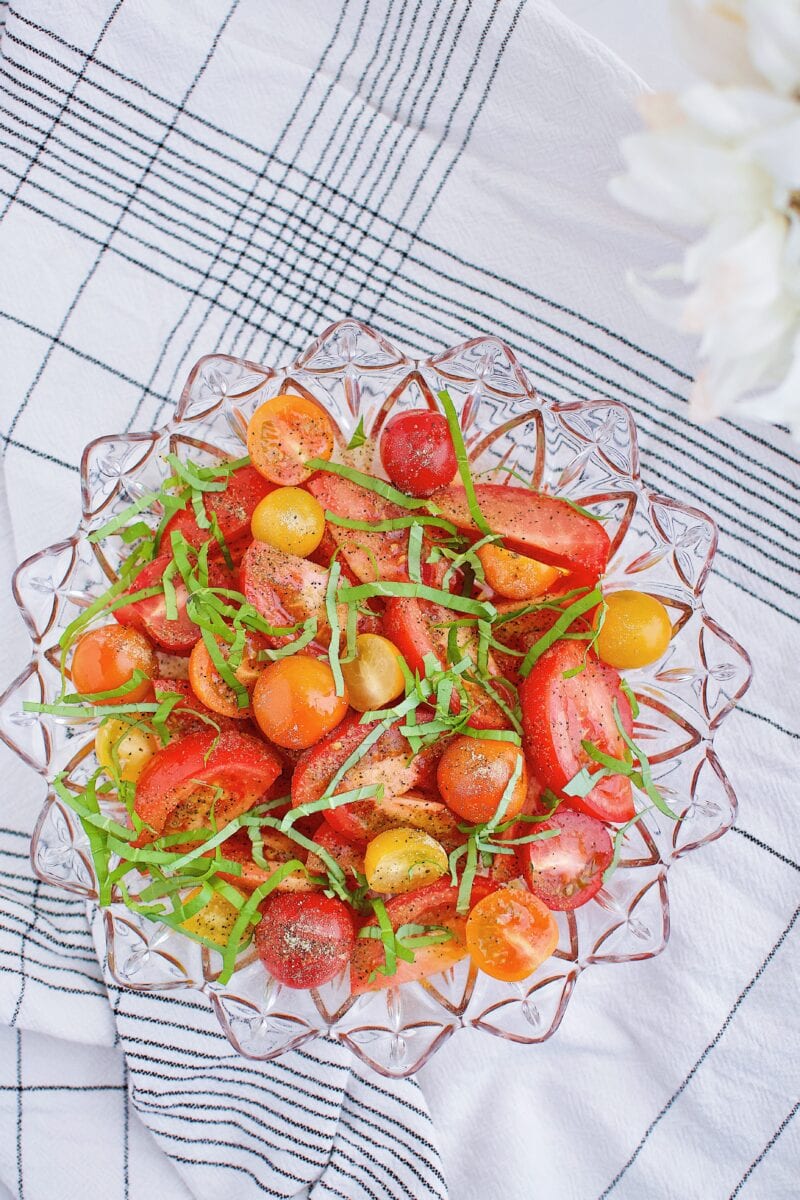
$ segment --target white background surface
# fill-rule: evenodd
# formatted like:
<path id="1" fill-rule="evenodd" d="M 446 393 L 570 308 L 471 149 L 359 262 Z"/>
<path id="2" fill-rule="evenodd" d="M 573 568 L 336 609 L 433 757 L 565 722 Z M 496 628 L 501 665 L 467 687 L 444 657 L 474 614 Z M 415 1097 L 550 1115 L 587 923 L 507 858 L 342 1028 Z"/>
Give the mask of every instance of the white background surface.
<path id="1" fill-rule="evenodd" d="M 691 73 L 678 57 L 672 42 L 667 0 L 553 0 L 555 7 L 609 47 L 644 79 L 654 90 L 668 90 L 678 87 L 691 77 Z"/>

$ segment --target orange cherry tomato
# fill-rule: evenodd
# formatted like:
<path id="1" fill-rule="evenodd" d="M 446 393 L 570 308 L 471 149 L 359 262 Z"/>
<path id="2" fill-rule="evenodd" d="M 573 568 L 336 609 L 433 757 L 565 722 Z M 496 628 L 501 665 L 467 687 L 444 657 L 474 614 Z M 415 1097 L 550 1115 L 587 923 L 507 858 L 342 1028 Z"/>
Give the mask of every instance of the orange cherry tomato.
<path id="1" fill-rule="evenodd" d="M 489 820 L 495 813 L 517 763 L 521 762 L 521 770 L 504 814 L 504 819 L 514 817 L 521 811 L 527 793 L 527 772 L 521 748 L 507 741 L 461 736 L 449 744 L 441 758 L 437 770 L 437 783 L 442 797 L 451 810 L 469 822 L 480 823 Z"/>
<path id="2" fill-rule="evenodd" d="M 492 544 L 487 544 L 478 550 L 478 556 L 484 569 L 486 581 L 493 590 L 503 597 L 514 600 L 525 600 L 534 598 L 545 592 L 566 572 L 562 569 L 542 563 L 537 560 Z"/>
<path id="3" fill-rule="evenodd" d="M 474 963 L 480 970 L 494 978 L 510 982 L 523 980 L 533 973 L 555 951 L 559 938 L 558 926 L 550 910 L 533 895 L 520 889 L 504 888 L 490 894 L 478 902 L 469 914 L 465 929 L 467 949 Z"/>
<path id="4" fill-rule="evenodd" d="M 304 464 L 314 457 L 330 460 L 334 445 L 334 428 L 326 412 L 312 400 L 297 395 L 281 394 L 267 401 L 256 410 L 250 420 L 247 433 L 247 448 L 252 464 L 261 475 L 272 483 L 284 485 L 298 485 L 314 474 Z"/>
<path id="5" fill-rule="evenodd" d="M 259 676 L 252 697 L 252 707 L 255 718 L 264 735 L 277 745 L 289 749 L 306 749 L 318 741 L 340 723 L 348 710 L 349 702 L 346 690 L 342 696 L 336 694 L 333 673 L 326 662 L 304 655 L 297 654 L 270 664 Z"/>
<path id="6" fill-rule="evenodd" d="M 214 664 L 203 639 L 196 642 L 189 659 L 189 680 L 191 688 L 198 700 L 214 713 L 231 718 L 246 719 L 251 715 L 249 707 L 240 707 L 234 690 L 222 677 Z M 248 639 L 241 664 L 234 673 L 238 681 L 251 693 L 261 671 L 261 664 L 257 661 L 258 647 L 252 639 Z M 227 659 L 230 648 L 220 641 L 218 645 L 223 656 Z"/>
<path id="7" fill-rule="evenodd" d="M 89 631 L 80 638 L 75 648 L 70 667 L 72 683 L 76 692 L 89 695 L 119 689 L 131 680 L 135 671 L 139 670 L 148 677 L 118 700 L 113 699 L 97 700 L 96 704 L 133 703 L 143 700 L 151 694 L 151 679 L 157 674 L 158 666 L 152 646 L 143 633 L 114 624 Z"/>

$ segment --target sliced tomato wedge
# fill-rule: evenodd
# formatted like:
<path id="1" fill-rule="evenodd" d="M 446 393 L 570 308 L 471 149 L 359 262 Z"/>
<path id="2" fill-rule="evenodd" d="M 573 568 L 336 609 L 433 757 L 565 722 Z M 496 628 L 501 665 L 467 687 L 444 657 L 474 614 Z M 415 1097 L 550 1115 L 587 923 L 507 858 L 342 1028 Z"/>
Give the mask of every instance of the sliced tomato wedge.
<path id="1" fill-rule="evenodd" d="M 386 912 L 395 931 L 407 924 L 445 926 L 453 935 L 448 941 L 416 949 L 413 963 L 398 960 L 396 972 L 390 976 L 380 974 L 370 977 L 385 961 L 383 946 L 377 939 L 357 937 L 351 960 L 351 986 L 353 994 L 385 988 L 420 979 L 448 969 L 467 955 L 465 928 L 468 914 L 460 915 L 455 912 L 459 890 L 445 879 L 385 901 Z M 497 884 L 485 877 L 477 876 L 473 883 L 470 908 L 497 889 Z M 368 927 L 377 926 L 375 917 L 363 923 Z"/>
<path id="2" fill-rule="evenodd" d="M 220 845 L 220 852 L 224 858 L 241 864 L 242 871 L 240 876 L 219 871 L 220 877 L 239 888 L 251 892 L 269 879 L 280 866 L 293 859 L 305 861 L 306 851 L 278 830 L 264 827 L 261 831 L 263 857 L 268 866 L 266 870 L 253 860 L 252 841 L 246 829 L 241 829 Z M 276 887 L 276 891 L 307 891 L 315 889 L 303 871 L 297 870 L 284 878 Z"/>
<path id="3" fill-rule="evenodd" d="M 620 675 L 589 652 L 584 670 L 570 678 L 564 678 L 564 673 L 579 667 L 583 661 L 585 645 L 576 641 L 557 643 L 538 660 L 520 689 L 520 701 L 523 715 L 524 747 L 531 769 L 543 785 L 558 793 L 584 767 L 595 770 L 597 766 L 582 747 L 582 741 L 590 741 L 603 752 L 617 758 L 624 758 L 625 744 L 614 720 L 613 701 L 617 703 L 622 724 L 629 734 L 633 729 L 630 705 L 620 686 Z M 571 806 L 603 821 L 623 822 L 635 815 L 630 780 L 620 775 L 602 779 L 585 797 L 570 797 L 565 801 Z"/>
<path id="4" fill-rule="evenodd" d="M 603 874 L 613 858 L 612 842 L 605 825 L 593 817 L 562 805 L 547 822 L 531 828 L 531 832 L 556 830 L 558 835 L 518 847 L 518 858 L 527 886 L 550 910 L 565 911 L 580 907 L 593 897 L 603 885 Z"/>
<path id="5" fill-rule="evenodd" d="M 317 619 L 318 636 L 305 652 L 320 655 L 330 635 L 325 605 L 325 597 L 329 575 L 326 568 L 308 560 L 278 549 L 266 543 L 254 541 L 243 556 L 240 577 L 242 590 L 245 597 L 269 623 L 276 627 L 290 626 L 311 618 Z M 269 635 L 266 640 L 270 646 L 276 647 L 287 644 L 296 639 L 297 633 L 289 635 Z M 346 620 L 346 610 L 341 612 L 342 620 Z"/>
<path id="6" fill-rule="evenodd" d="M 155 754 L 140 777 L 136 787 L 135 812 L 153 832 L 144 831 L 134 844 L 145 844 L 162 833 L 179 832 L 205 827 L 213 815 L 218 827 L 254 806 L 281 774 L 282 762 L 265 743 L 251 736 L 233 731 L 224 731 L 220 735 L 210 729 L 171 742 Z"/>
<path id="7" fill-rule="evenodd" d="M 605 570 L 610 554 L 610 540 L 601 523 L 576 511 L 562 499 L 523 488 L 492 484 L 477 484 L 475 490 L 478 505 L 492 530 L 502 535 L 507 549 L 530 556 L 541 562 L 570 570 L 571 587 L 578 583 L 593 584 Z M 442 515 L 463 531 L 477 538 L 481 534 L 472 518 L 463 487 L 452 486 L 434 493 L 432 500 L 442 511 Z"/>
<path id="8" fill-rule="evenodd" d="M 114 616 L 120 624 L 136 628 L 145 633 L 162 648 L 174 653 L 186 653 L 190 651 L 200 636 L 200 630 L 191 620 L 187 612 L 188 591 L 178 575 L 173 578 L 177 603 L 177 618 L 172 620 L 167 617 L 165 596 L 161 594 L 135 601 L 116 610 Z M 144 566 L 126 592 L 131 594 L 160 584 L 165 571 L 172 561 L 171 554 L 163 553 Z M 221 560 L 210 560 L 209 565 L 209 584 L 214 587 L 229 588 L 234 586 L 233 576 Z"/>
<path id="9" fill-rule="evenodd" d="M 336 789 L 340 792 L 372 784 L 383 784 L 385 792 L 380 805 L 384 810 L 391 799 L 417 789 L 432 790 L 435 785 L 436 764 L 444 746 L 433 746 L 412 757 L 408 740 L 394 727 L 390 727 L 345 774 Z M 292 803 L 294 807 L 319 799 L 338 770 L 376 726 L 377 722 L 361 724 L 358 713 L 344 719 L 339 726 L 305 753 L 298 762 L 292 781 Z M 331 826 L 351 841 L 362 844 L 370 838 L 369 822 L 374 819 L 375 801 L 369 799 L 341 805 L 326 812 L 326 818 Z"/>
<path id="10" fill-rule="evenodd" d="M 397 646 L 412 671 L 424 672 L 424 657 L 431 652 L 443 666 L 446 662 L 447 626 L 452 622 L 454 614 L 443 607 L 424 600 L 394 597 L 387 601 L 381 624 L 381 632 Z M 509 723 L 501 708 L 484 689 L 466 681 L 465 686 L 475 710 L 469 722 L 474 729 L 509 728 Z M 461 699 L 455 692 L 451 701 L 451 712 L 458 713 L 461 707 Z M 513 703 L 511 697 L 505 694 L 501 684 L 497 689 L 507 703 Z M 490 673 L 497 672 L 490 655 Z M 467 646 L 462 642 L 463 649 L 468 650 Z"/>
<path id="11" fill-rule="evenodd" d="M 220 492 L 206 492 L 203 497 L 204 508 L 209 519 L 215 514 L 222 536 L 229 545 L 243 538 L 250 538 L 250 526 L 252 515 L 260 500 L 277 486 L 264 479 L 252 466 L 244 466 L 229 474 L 227 488 Z M 213 536 L 208 529 L 202 529 L 198 524 L 193 509 L 187 507 L 176 513 L 165 526 L 164 543 L 169 548 L 171 532 L 178 530 L 192 546 L 199 547 Z"/>
<path id="12" fill-rule="evenodd" d="M 352 530 L 329 523 L 327 530 L 353 573 L 359 581 L 372 582 L 376 579 L 376 566 L 379 578 L 386 580 L 407 580 L 408 529 L 384 531 Z M 342 517 L 373 523 L 408 515 L 407 510 L 384 499 L 377 494 L 345 478 L 321 471 L 311 478 L 306 486 L 325 510 Z"/>
<path id="13" fill-rule="evenodd" d="M 363 851 L 348 840 L 326 820 L 323 820 L 313 837 L 314 842 L 334 859 L 345 873 L 349 885 L 354 886 L 358 885 L 358 876 L 364 876 L 364 858 Z M 326 874 L 323 860 L 311 850 L 305 864 L 312 874 Z"/>

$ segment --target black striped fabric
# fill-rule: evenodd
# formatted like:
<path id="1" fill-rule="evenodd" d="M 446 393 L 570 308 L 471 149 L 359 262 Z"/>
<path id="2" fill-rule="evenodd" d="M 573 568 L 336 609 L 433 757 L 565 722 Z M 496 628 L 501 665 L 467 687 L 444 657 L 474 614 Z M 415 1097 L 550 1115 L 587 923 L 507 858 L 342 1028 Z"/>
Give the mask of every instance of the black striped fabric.
<path id="1" fill-rule="evenodd" d="M 587 972 L 553 1041 L 530 1049 L 464 1031 L 413 1081 L 389 1082 L 359 1066 L 333 1041 L 316 1042 L 269 1065 L 236 1058 L 200 995 L 143 996 L 120 990 L 104 979 L 82 905 L 31 878 L 26 846 L 41 795 L 32 774 L 4 752 L 6 792 L 0 850 L 0 1197 L 41 1198 L 325 1197 L 579 1200 L 796 1196 L 798 1175 L 796 950 L 800 860 L 796 821 L 800 623 L 800 473 L 796 445 L 778 430 L 732 422 L 695 426 L 685 412 L 692 348 L 649 324 L 624 291 L 623 270 L 675 256 L 667 237 L 620 212 L 605 195 L 620 136 L 632 127 L 633 78 L 543 3 L 410 0 L 299 1 L 201 0 L 181 6 L 102 0 L 67 7 L 52 0 L 16 0 L 0 6 L 0 260 L 5 265 L 0 302 L 3 567 L 70 533 L 78 502 L 78 464 L 84 443 L 101 431 L 148 428 L 166 418 L 194 361 L 214 348 L 266 363 L 286 362 L 336 317 L 356 315 L 411 352 L 428 353 L 492 331 L 514 348 L 542 393 L 554 400 L 607 396 L 630 404 L 639 425 L 643 475 L 651 487 L 716 514 L 721 544 L 706 603 L 752 654 L 757 675 L 743 707 L 720 731 L 718 749 L 742 801 L 735 832 L 674 871 L 671 949 L 655 962 Z M 9 677 L 25 662 L 25 635 L 5 596 L 3 664 Z"/>

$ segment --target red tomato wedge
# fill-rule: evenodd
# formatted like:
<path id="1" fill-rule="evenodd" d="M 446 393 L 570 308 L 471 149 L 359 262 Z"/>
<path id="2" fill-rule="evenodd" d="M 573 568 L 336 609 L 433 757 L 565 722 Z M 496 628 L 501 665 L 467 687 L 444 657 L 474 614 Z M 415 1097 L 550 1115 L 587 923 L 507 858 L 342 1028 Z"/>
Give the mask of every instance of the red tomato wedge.
<path id="1" fill-rule="evenodd" d="M 178 694 L 183 698 L 180 704 L 172 710 L 166 722 L 169 732 L 174 736 L 183 736 L 187 734 L 209 731 L 216 732 L 215 725 L 223 729 L 242 728 L 240 721 L 224 717 L 208 709 L 196 696 L 187 680 L 157 678 L 152 683 L 157 700 L 172 694 Z"/>
<path id="2" fill-rule="evenodd" d="M 220 852 L 224 858 L 241 864 L 241 876 L 220 872 L 220 877 L 239 888 L 250 892 L 268 880 L 279 867 L 292 859 L 305 860 L 306 851 L 278 830 L 264 827 L 261 831 L 263 857 L 268 866 L 267 871 L 254 861 L 251 837 L 246 829 L 239 830 L 220 846 Z M 277 891 L 306 891 L 314 889 L 304 872 L 299 870 L 289 875 L 277 885 Z"/>
<path id="3" fill-rule="evenodd" d="M 333 858 L 346 874 L 348 886 L 356 886 L 358 882 L 358 875 L 364 875 L 364 856 L 362 851 L 329 824 L 327 820 L 323 820 L 313 837 L 313 841 Z M 325 874 L 325 867 L 321 858 L 313 851 L 309 851 L 306 866 L 312 874 Z"/>
<path id="4" fill-rule="evenodd" d="M 630 705 L 620 686 L 620 675 L 589 652 L 585 669 L 567 680 L 563 674 L 581 665 L 586 648 L 581 642 L 559 642 L 539 659 L 520 688 L 520 701 L 523 715 L 524 747 L 531 769 L 543 785 L 558 793 L 583 768 L 598 769 L 580 744 L 585 740 L 592 742 L 603 752 L 617 758 L 624 757 L 625 744 L 616 725 L 612 704 L 616 701 L 623 726 L 629 734 L 633 730 Z M 611 776 L 600 781 L 585 798 L 571 797 L 566 802 L 571 806 L 603 821 L 623 822 L 635 815 L 630 781 L 622 776 Z"/>
<path id="5" fill-rule="evenodd" d="M 376 563 L 380 578 L 387 580 L 407 580 L 408 529 L 386 531 L 352 530 L 329 523 L 327 529 L 352 571 L 360 581 L 371 582 L 376 579 Z M 408 511 L 348 479 L 320 471 L 306 485 L 324 509 L 338 516 L 374 523 L 399 517 L 408 517 Z"/>
<path id="6" fill-rule="evenodd" d="M 336 790 L 340 792 L 371 784 L 383 784 L 385 793 L 380 805 L 384 811 L 391 798 L 402 796 L 413 789 L 432 789 L 435 785 L 436 763 L 442 749 L 434 746 L 424 750 L 410 761 L 411 751 L 407 739 L 391 726 L 344 775 Z M 292 781 L 292 803 L 294 807 L 319 799 L 337 771 L 379 723 L 361 724 L 358 714 L 351 714 L 333 731 L 305 753 L 298 762 Z M 369 831 L 369 820 L 374 819 L 375 801 L 369 800 L 348 803 L 326 811 L 326 818 L 331 826 L 348 839 L 363 844 L 372 835 Z"/>
<path id="7" fill-rule="evenodd" d="M 547 822 L 529 827 L 528 832 L 557 831 L 557 836 L 525 844 L 517 848 L 518 860 L 528 887 L 550 909 L 564 911 L 580 907 L 593 897 L 603 885 L 603 874 L 613 858 L 612 842 L 605 825 L 591 816 L 562 805 Z"/>
<path id="8" fill-rule="evenodd" d="M 414 962 L 398 960 L 396 972 L 390 977 L 379 973 L 370 981 L 370 974 L 385 962 L 382 942 L 372 938 L 357 938 L 351 959 L 351 985 L 353 994 L 389 987 L 419 979 L 448 969 L 467 955 L 465 929 L 468 914 L 460 915 L 456 913 L 458 889 L 445 880 L 440 881 L 385 901 L 386 911 L 395 932 L 404 924 L 439 925 L 450 930 L 453 935 L 450 940 L 415 950 Z M 487 878 L 478 876 L 473 883 L 470 907 L 474 906 L 497 888 L 497 884 Z M 378 925 L 375 917 L 364 923 L 367 927 Z"/>
<path id="9" fill-rule="evenodd" d="M 174 653 L 185 653 L 190 651 L 200 636 L 200 630 L 190 619 L 186 606 L 188 592 L 180 577 L 176 575 L 173 579 L 177 602 L 177 619 L 169 620 L 166 613 L 166 601 L 163 593 L 135 601 L 116 610 L 114 616 L 120 624 L 134 627 L 145 633 L 161 647 Z M 144 566 L 126 592 L 131 594 L 160 584 L 165 570 L 172 560 L 171 554 L 165 552 Z M 209 583 L 215 587 L 230 588 L 234 586 L 233 577 L 223 562 L 212 559 L 209 563 Z"/>
<path id="10" fill-rule="evenodd" d="M 204 508 L 209 519 L 215 514 L 222 535 L 226 542 L 233 543 L 244 537 L 250 537 L 250 524 L 253 512 L 261 499 L 274 489 L 275 485 L 267 481 L 252 466 L 244 466 L 229 474 L 227 488 L 220 492 L 205 492 L 203 499 Z M 175 530 L 179 530 L 191 545 L 199 547 L 213 536 L 209 529 L 202 529 L 198 524 L 193 510 L 187 507 L 174 515 L 167 524 L 164 535 L 164 546 L 170 547 L 170 534 Z"/>
<path id="11" fill-rule="evenodd" d="M 547 564 L 568 569 L 570 573 L 570 585 L 595 583 L 605 569 L 610 555 L 610 540 L 601 523 L 576 511 L 562 499 L 523 488 L 492 484 L 477 484 L 475 490 L 478 505 L 492 530 L 502 536 L 507 549 L 527 555 Z M 434 493 L 431 499 L 442 511 L 442 515 L 463 531 L 478 537 L 480 533 L 472 518 L 463 487 L 452 486 Z"/>
<path id="12" fill-rule="evenodd" d="M 424 656 L 432 652 L 443 666 L 446 661 L 447 627 L 455 615 L 445 608 L 423 600 L 408 598 L 392 598 L 387 601 L 381 624 L 381 632 L 397 646 L 411 670 L 424 674 Z M 468 724 L 474 729 L 509 728 L 509 723 L 502 710 L 485 690 L 471 683 L 465 683 L 466 688 L 475 710 Z M 460 696 L 453 694 L 450 711 L 459 713 L 461 705 Z M 511 700 L 499 685 L 498 691 L 507 703 Z M 490 673 L 493 665 L 490 656 Z"/>
<path id="13" fill-rule="evenodd" d="M 222 827 L 228 821 L 253 807 L 281 774 L 282 762 L 265 743 L 251 736 L 233 731 L 225 731 L 220 735 L 211 729 L 171 742 L 153 756 L 136 784 L 135 813 L 153 830 L 143 832 L 134 844 L 145 844 L 160 834 L 207 827 L 212 812 L 218 827 Z"/>
<path id="14" fill-rule="evenodd" d="M 326 568 L 301 557 L 283 551 L 263 542 L 253 541 L 243 558 L 240 575 L 242 590 L 246 598 L 269 623 L 276 627 L 291 626 L 312 617 L 316 619 L 318 631 L 317 642 L 324 643 L 330 637 L 325 605 L 325 597 L 329 574 Z M 296 638 L 298 634 L 268 636 L 269 645 L 275 647 L 287 644 Z M 313 642 L 306 652 L 314 653 Z M 346 611 L 341 615 L 346 621 Z"/>

